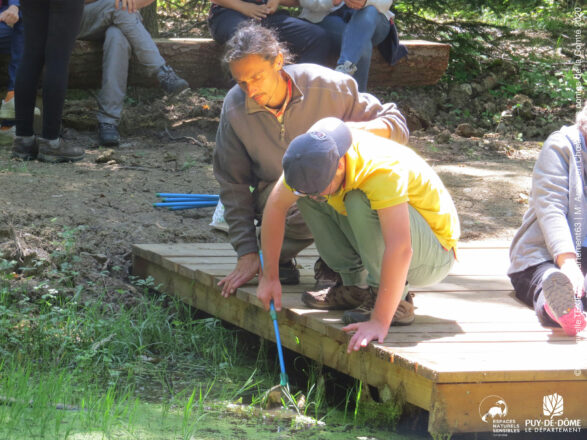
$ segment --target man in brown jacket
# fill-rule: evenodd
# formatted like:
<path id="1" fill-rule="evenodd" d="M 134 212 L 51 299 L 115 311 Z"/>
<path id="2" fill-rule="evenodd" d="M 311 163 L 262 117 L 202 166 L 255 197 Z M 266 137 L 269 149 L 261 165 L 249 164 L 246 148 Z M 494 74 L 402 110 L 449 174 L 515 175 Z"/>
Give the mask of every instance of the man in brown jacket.
<path id="1" fill-rule="evenodd" d="M 217 132 L 214 159 L 214 173 L 220 185 L 220 198 L 225 207 L 225 218 L 229 226 L 230 240 L 238 255 L 237 267 L 219 283 L 226 298 L 239 287 L 254 277 L 260 270 L 256 225 L 260 223 L 262 211 L 271 189 L 282 173 L 282 158 L 291 140 L 303 133 L 315 122 L 325 117 L 334 116 L 352 125 L 404 144 L 408 141 L 409 133 L 404 118 L 394 103 L 381 104 L 373 95 L 359 92 L 355 80 L 350 76 L 315 64 L 284 65 L 288 60 L 288 51 L 277 39 L 273 31 L 252 23 L 238 30 L 226 46 L 224 60 L 237 84 L 230 90 L 225 98 Z M 291 260 L 314 240 L 295 206 L 289 212 L 280 261 L 280 278 L 283 284 L 296 284 L 299 280 L 299 273 Z M 327 266 L 319 261 L 315 268 L 318 282 L 324 271 L 329 272 Z M 325 277 L 332 281 L 336 274 Z"/>

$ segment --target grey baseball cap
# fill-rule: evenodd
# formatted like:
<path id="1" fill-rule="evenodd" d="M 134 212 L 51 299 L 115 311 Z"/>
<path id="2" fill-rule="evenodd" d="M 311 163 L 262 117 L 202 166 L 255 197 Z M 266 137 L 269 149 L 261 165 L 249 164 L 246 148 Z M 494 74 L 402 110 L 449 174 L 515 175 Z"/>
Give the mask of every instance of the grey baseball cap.
<path id="1" fill-rule="evenodd" d="M 283 158 L 282 163 L 286 183 L 293 189 L 301 193 L 311 195 L 319 194 L 326 189 L 334 177 L 339 161 L 350 148 L 352 141 L 351 131 L 342 120 L 334 117 L 328 117 L 318 121 L 305 133 L 296 137 L 290 144 Z"/>

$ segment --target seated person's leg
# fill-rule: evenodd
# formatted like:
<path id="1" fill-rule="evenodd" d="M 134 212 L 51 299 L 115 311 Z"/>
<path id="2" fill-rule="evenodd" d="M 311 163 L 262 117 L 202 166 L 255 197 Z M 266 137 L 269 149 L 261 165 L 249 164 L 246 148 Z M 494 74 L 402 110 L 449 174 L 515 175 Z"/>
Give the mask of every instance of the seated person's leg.
<path id="1" fill-rule="evenodd" d="M 7 93 L 1 104 L 0 111 L 0 145 L 11 145 L 14 139 L 15 133 L 15 128 L 14 124 L 15 114 L 14 86 L 16 77 L 16 72 L 21 60 L 24 49 L 24 32 L 22 20 L 20 20 L 11 27 L 4 22 L 0 23 L 0 53 L 6 53 L 10 54 L 10 61 L 8 67 L 8 76 Z"/>
<path id="2" fill-rule="evenodd" d="M 162 88 L 166 93 L 171 94 L 177 93 L 190 87 L 185 80 L 179 77 L 171 67 L 166 64 L 150 34 L 143 25 L 141 16 L 139 12 L 129 14 L 128 12 L 121 9 L 116 10 L 112 1 L 110 7 L 112 9 L 113 25 L 119 28 L 129 42 L 136 59 L 146 70 L 149 75 L 156 74 Z"/>
<path id="3" fill-rule="evenodd" d="M 263 20 L 263 24 L 269 26 L 277 31 L 280 41 L 286 42 L 295 56 L 297 63 L 314 63 L 323 65 L 327 65 L 329 57 L 332 53 L 330 39 L 326 31 L 318 25 L 291 16 L 285 11 L 280 10 Z"/>
<path id="4" fill-rule="evenodd" d="M 567 296 L 580 313 L 584 310 L 584 305 L 582 300 L 574 300 L 574 294 L 571 284 L 565 286 L 563 274 L 552 261 L 547 261 L 535 266 L 530 267 L 523 271 L 512 274 L 510 276 L 513 287 L 514 286 L 516 297 L 534 309 L 541 324 L 547 326 L 561 326 L 556 317 L 548 307 L 549 297 L 561 297 L 564 301 Z"/>
<path id="5" fill-rule="evenodd" d="M 113 17 L 112 10 L 114 10 L 114 2 L 107 0 L 98 0 L 84 6 L 80 28 L 77 38 L 83 40 L 94 40 L 103 41 L 106 29 L 113 24 Z"/>
<path id="6" fill-rule="evenodd" d="M 390 28 L 390 24 L 387 18 L 376 10 L 373 6 L 368 6 L 353 13 L 345 28 L 342 40 L 342 45 L 340 55 L 337 64 L 337 70 L 353 75 L 358 83 L 360 91 L 365 91 L 366 89 L 373 48 L 384 40 L 389 32 Z"/>
<path id="7" fill-rule="evenodd" d="M 124 98 L 126 93 L 129 63 L 132 52 L 130 44 L 118 27 L 111 26 L 106 30 L 103 51 L 102 74 L 102 86 L 97 98 L 99 109 L 97 115 L 99 126 L 98 130 L 99 144 L 106 146 L 114 146 L 119 144 L 120 139 L 117 128 L 119 124 L 122 111 Z"/>
<path id="8" fill-rule="evenodd" d="M 338 59 L 341 50 L 342 38 L 346 24 L 346 23 L 340 15 L 329 14 L 317 25 L 325 30 L 330 40 L 331 53 L 328 58 L 335 64 Z"/>
<path id="9" fill-rule="evenodd" d="M 208 20 L 208 25 L 212 37 L 218 44 L 225 44 L 233 35 L 240 24 L 251 19 L 232 9 L 223 8 L 223 9 L 214 14 L 211 19 Z"/>
<path id="10" fill-rule="evenodd" d="M 14 86 L 16 75 L 16 71 L 21 59 L 24 48 L 24 37 L 22 23 L 22 19 L 12 27 L 3 22 L 0 22 L 0 53 L 10 54 L 10 61 L 8 67 L 8 76 L 7 93 L 6 97 L 2 100 L 2 104 L 0 110 L 0 119 L 7 119 L 11 120 L 15 118 L 14 95 Z"/>

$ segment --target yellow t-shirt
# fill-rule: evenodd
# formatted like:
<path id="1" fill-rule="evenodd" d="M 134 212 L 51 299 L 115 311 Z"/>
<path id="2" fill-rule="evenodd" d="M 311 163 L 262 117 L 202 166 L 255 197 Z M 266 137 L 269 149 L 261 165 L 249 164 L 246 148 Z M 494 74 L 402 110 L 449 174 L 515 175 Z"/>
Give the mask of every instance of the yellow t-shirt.
<path id="1" fill-rule="evenodd" d="M 328 201 L 338 213 L 346 215 L 344 200 L 347 192 L 357 189 L 363 191 L 369 200 L 373 211 L 397 205 L 406 202 L 418 211 L 428 223 L 445 250 L 454 248 L 460 236 L 460 226 L 457 212 L 449 193 L 438 176 L 428 164 L 411 149 L 395 142 L 372 134 L 362 130 L 352 129 L 353 142 L 346 155 L 346 174 L 344 183 L 340 190 L 330 196 Z"/>

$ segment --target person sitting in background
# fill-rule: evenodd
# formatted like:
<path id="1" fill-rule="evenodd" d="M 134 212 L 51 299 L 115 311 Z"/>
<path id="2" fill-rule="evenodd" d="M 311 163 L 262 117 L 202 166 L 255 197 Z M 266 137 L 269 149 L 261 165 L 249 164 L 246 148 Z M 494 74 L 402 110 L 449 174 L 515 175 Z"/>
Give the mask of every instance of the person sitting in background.
<path id="1" fill-rule="evenodd" d="M 393 65 L 408 53 L 404 45 L 400 45 L 393 20 L 394 15 L 389 9 L 393 0 L 298 0 L 303 9 L 299 17 L 317 24 L 328 32 L 338 56 L 336 70 L 346 73 L 354 77 L 358 84 L 359 91 L 366 91 L 373 47 L 379 46 L 386 61 Z"/>
<path id="2" fill-rule="evenodd" d="M 545 142 L 535 165 L 532 175 L 532 184 L 528 209 L 510 247 L 511 264 L 508 273 L 518 298 L 534 309 L 542 325 L 562 327 L 566 334 L 572 336 L 583 330 L 586 325 L 584 311 L 587 304 L 585 296 L 585 286 L 587 267 L 583 260 L 587 254 L 587 181 L 586 177 L 587 153 L 585 140 L 587 136 L 587 102 L 577 116 L 575 126 L 565 126 L 551 134 Z"/>
<path id="3" fill-rule="evenodd" d="M 316 25 L 289 15 L 287 11 L 278 9 L 280 5 L 287 6 L 297 6 L 297 0 L 212 0 L 208 20 L 209 29 L 213 39 L 220 44 L 224 44 L 232 37 L 239 26 L 248 21 L 253 20 L 268 28 L 274 29 L 277 33 L 279 40 L 287 44 L 291 52 L 297 57 L 296 62 L 301 63 L 308 63 L 325 64 L 331 52 L 330 42 L 325 31 Z"/>
<path id="4" fill-rule="evenodd" d="M 10 54 L 10 62 L 8 66 L 8 83 L 6 96 L 2 101 L 0 109 L 0 144 L 12 144 L 15 130 L 12 121 L 15 117 L 14 94 L 14 88 L 16 73 L 24 48 L 24 36 L 22 20 L 20 14 L 20 4 L 19 0 L 0 0 L 0 53 L 6 53 Z"/>
<path id="5" fill-rule="evenodd" d="M 333 269 L 341 275 L 342 282 L 322 291 L 306 291 L 301 300 L 310 308 L 347 310 L 343 313 L 344 331 L 353 332 L 347 351 L 360 349 L 375 339 L 382 344 L 391 325 L 410 325 L 415 318 L 409 287 L 430 285 L 440 281 L 447 275 L 455 260 L 455 249 L 461 232 L 457 212 L 449 193 L 438 176 L 428 164 L 410 148 L 352 126 L 337 118 L 330 117 L 318 121 L 305 133 L 293 139 L 283 157 L 283 173 L 269 196 L 263 215 L 261 238 L 264 266 L 257 292 L 258 297 L 267 309 L 273 299 L 277 311 L 281 309 L 281 285 L 277 276 L 277 262 L 284 234 L 285 213 L 295 202 L 314 237 L 319 255 Z"/>
<path id="6" fill-rule="evenodd" d="M 189 87 L 188 83 L 177 75 L 171 67 L 166 64 L 151 36 L 144 26 L 138 9 L 150 5 L 155 0 L 136 0 L 127 6 L 125 1 L 119 4 L 113 0 L 86 0 L 78 39 L 87 40 L 103 40 L 102 86 L 97 98 L 99 109 L 97 113 L 98 125 L 98 137 L 100 145 L 109 146 L 119 146 L 120 138 L 118 130 L 126 91 L 130 56 L 134 54 L 140 65 L 150 74 L 156 74 L 162 89 L 169 94 L 177 93 Z"/>
<path id="7" fill-rule="evenodd" d="M 315 64 L 286 65 L 289 57 L 286 46 L 278 41 L 276 31 L 254 23 L 249 23 L 239 29 L 227 43 L 223 59 L 237 84 L 230 89 L 224 100 L 217 133 L 213 164 L 214 174 L 220 185 L 220 197 L 225 209 L 225 219 L 229 226 L 230 240 L 238 255 L 236 268 L 219 283 L 222 288 L 222 295 L 226 297 L 234 293 L 236 289 L 254 277 L 261 270 L 255 221 L 262 221 L 262 212 L 269 194 L 282 172 L 282 157 L 291 139 L 307 130 L 315 121 L 328 116 L 335 116 L 382 136 L 403 143 L 407 142 L 409 134 L 405 119 L 394 103 L 381 103 L 372 95 L 358 92 L 356 82 L 349 76 Z M 299 272 L 293 263 L 293 258 L 314 240 L 295 206 L 289 211 L 284 244 L 280 258 L 280 278 L 283 283 L 294 284 L 299 282 Z M 336 281 L 339 276 L 319 260 L 314 269 L 318 288 Z"/>
<path id="8" fill-rule="evenodd" d="M 84 156 L 84 149 L 67 144 L 60 135 L 61 129 L 61 120 L 68 79 L 68 65 L 78 31 L 83 9 L 83 0 L 21 0 L 25 40 L 23 55 L 17 71 L 15 86 L 15 99 L 16 133 L 12 150 L 13 157 L 28 160 L 36 158 L 49 162 L 80 161 Z M 43 74 L 42 88 L 43 92 L 43 123 L 41 137 L 35 137 L 33 126 L 37 87 L 42 72 Z"/>

